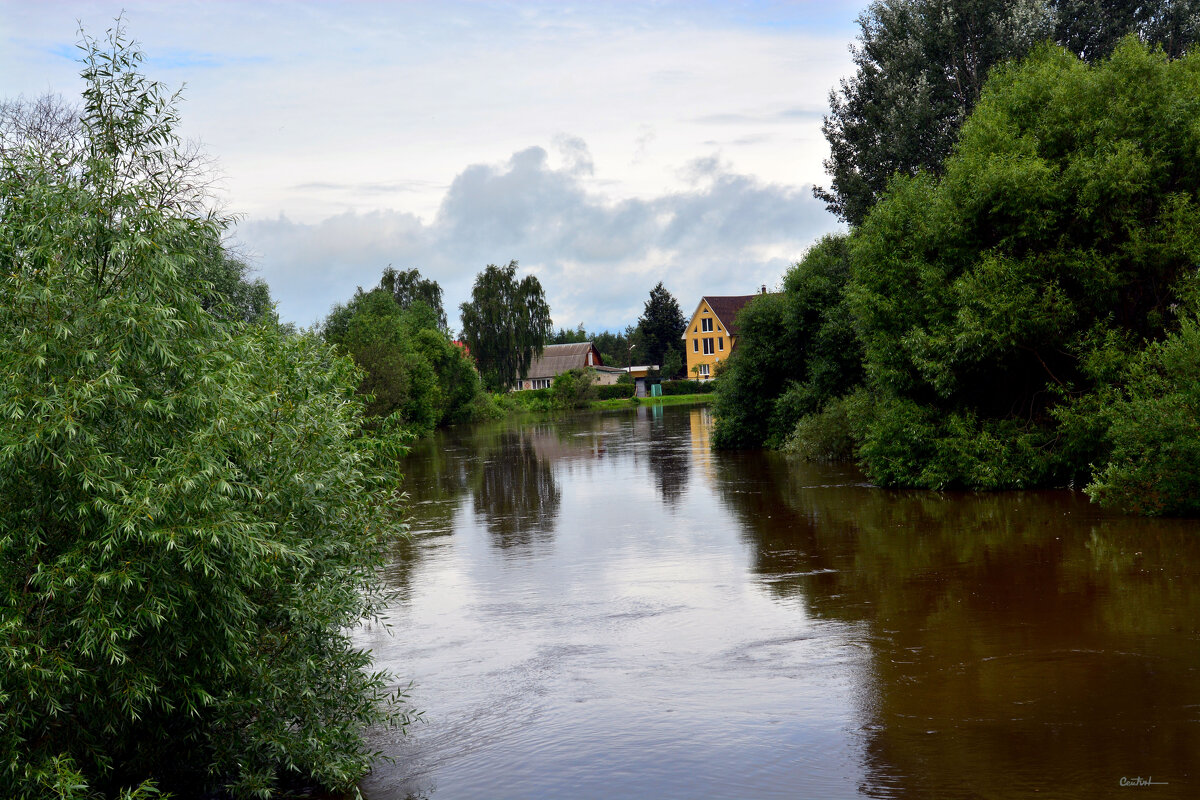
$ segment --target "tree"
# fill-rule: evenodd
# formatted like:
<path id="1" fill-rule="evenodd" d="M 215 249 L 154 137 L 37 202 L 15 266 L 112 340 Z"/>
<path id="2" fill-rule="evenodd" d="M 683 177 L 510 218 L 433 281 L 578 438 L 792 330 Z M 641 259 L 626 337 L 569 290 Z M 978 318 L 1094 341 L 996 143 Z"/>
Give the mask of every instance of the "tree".
<path id="1" fill-rule="evenodd" d="M 260 798 L 297 776 L 337 790 L 349 789 L 373 761 L 361 734 L 369 723 L 404 720 L 390 699 L 388 675 L 369 672 L 370 654 L 352 644 L 347 631 L 381 607 L 380 570 L 388 542 L 401 532 L 393 459 L 403 450 L 392 434 L 363 438 L 357 369 L 310 335 L 296 336 L 273 324 L 228 323 L 205 309 L 190 264 L 209 250 L 226 223 L 186 179 L 187 155 L 175 135 L 175 99 L 137 71 L 141 56 L 117 24 L 106 46 L 84 37 L 84 98 L 77 150 L 7 150 L 0 161 L 0 497 L 0 783 L 13 798 L 146 796 L 160 790 Z"/>
<path id="2" fill-rule="evenodd" d="M 540 354 L 552 330 L 552 321 L 540 282 L 532 275 L 516 281 L 517 261 L 512 261 L 505 267 L 489 265 L 477 277 L 472 290 L 472 301 L 461 305 L 462 337 L 476 360 L 488 388 L 493 391 L 504 391 L 525 376 L 534 357 Z"/>
<path id="3" fill-rule="evenodd" d="M 359 291 L 347 307 L 336 307 L 329 317 L 337 322 L 326 326 L 326 341 L 341 347 L 365 373 L 358 391 L 367 398 L 365 410 L 369 416 L 383 418 L 396 414 L 405 426 L 417 434 L 428 434 L 440 423 L 443 410 L 443 399 L 436 373 L 431 365 L 415 348 L 411 331 L 405 324 L 404 313 L 387 291 L 378 289 L 365 293 Z"/>
<path id="4" fill-rule="evenodd" d="M 1086 481 L 1092 463 L 1104 463 L 1094 426 L 1087 424 L 1110 376 L 1133 353 L 1168 334 L 1175 324 L 1175 310 L 1192 291 L 1200 256 L 1200 174 L 1193 157 L 1200 140 L 1191 120 L 1200 117 L 1200 72 L 1194 55 L 1172 61 L 1128 36 L 1108 59 L 1090 66 L 1061 48 L 1041 47 L 1023 63 L 995 71 L 940 179 L 925 175 L 897 181 L 853 237 L 850 296 L 872 399 L 860 421 L 859 460 L 877 483 L 937 487 L 1004 488 Z"/>
<path id="5" fill-rule="evenodd" d="M 579 323 L 576 329 L 568 329 L 560 328 L 550 336 L 547 342 L 549 344 L 561 344 L 580 343 L 594 340 L 591 335 L 585 330 L 583 323 Z"/>
<path id="6" fill-rule="evenodd" d="M 470 420 L 476 416 L 482 393 L 479 378 L 468 357 L 449 340 L 435 311 L 422 300 L 413 300 L 406 309 L 395 302 L 392 294 L 383 288 L 364 293 L 360 288 L 348 304 L 334 306 L 322 327 L 323 338 L 348 353 L 365 373 L 358 391 L 367 398 L 366 412 L 370 417 L 385 418 L 395 414 L 405 427 L 417 434 L 427 434 L 436 427 Z"/>
<path id="7" fill-rule="evenodd" d="M 37 176 L 64 182 L 78 177 L 79 165 L 85 160 L 87 145 L 80 117 L 81 109 L 54 95 L 45 95 L 33 101 L 22 99 L 0 101 L 0 155 L 10 167 L 10 179 L 18 185 Z M 179 264 L 189 284 L 195 286 L 204 309 L 225 322 L 251 322 L 267 319 L 276 319 L 268 287 L 264 281 L 250 277 L 252 271 L 247 262 L 228 249 L 217 232 L 210 235 L 203 245 L 197 245 L 192 256 Z M 211 160 L 194 144 L 178 145 L 169 160 L 160 160 L 155 169 L 168 170 L 175 181 L 196 195 L 203 195 L 211 181 Z M 159 182 L 157 192 L 148 199 L 158 205 L 181 197 L 181 189 Z"/>
<path id="8" fill-rule="evenodd" d="M 641 351 L 646 363 L 652 365 L 664 365 L 670 352 L 683 352 L 682 337 L 688 323 L 676 300 L 665 288 L 661 281 L 650 292 L 649 298 L 645 303 L 643 313 L 638 322 L 638 328 L 641 334 Z"/>
<path id="9" fill-rule="evenodd" d="M 662 364 L 662 375 L 664 380 L 672 380 L 677 378 L 682 374 L 685 363 L 684 359 L 679 350 L 671 349 L 664 358 Z"/>
<path id="10" fill-rule="evenodd" d="M 190 260 L 183 265 L 186 279 L 199 288 L 202 308 L 226 322 L 254 322 L 277 319 L 267 283 L 259 278 L 251 278 L 252 270 L 245 260 L 229 250 L 222 242 L 214 238 Z"/>
<path id="11" fill-rule="evenodd" d="M 384 270 L 380 283 L 379 288 L 391 294 L 401 309 L 407 310 L 416 302 L 422 302 L 435 313 L 438 325 L 438 329 L 448 333 L 449 329 L 445 312 L 443 307 L 442 290 L 437 281 L 422 278 L 418 269 L 398 271 L 389 266 Z"/>
<path id="12" fill-rule="evenodd" d="M 1200 515 L 1200 324 L 1200 319 L 1192 308 L 1182 318 L 1180 330 L 1155 343 L 1131 360 L 1124 372 L 1121 391 L 1101 409 L 1112 452 L 1085 491 L 1103 505 L 1147 515 Z"/>
<path id="13" fill-rule="evenodd" d="M 862 382 L 862 358 L 846 293 L 850 277 L 849 236 L 825 236 L 785 276 L 782 294 L 761 296 L 739 315 L 739 342 L 716 385 L 714 444 L 725 447 L 781 446 L 802 417 L 817 413 L 829 402 L 850 392 Z"/>
<path id="14" fill-rule="evenodd" d="M 1161 46 L 1168 57 L 1176 58 L 1185 54 L 1200 35 L 1200 3 L 1195 0 L 1055 0 L 1052 5 L 1056 16 L 1054 40 L 1089 63 L 1109 56 L 1124 36 L 1133 33 L 1150 46 Z"/>
<path id="15" fill-rule="evenodd" d="M 832 187 L 813 191 L 841 219 L 858 226 L 883 193 L 894 175 L 914 176 L 919 170 L 939 175 L 962 125 L 978 101 L 985 81 L 994 65 L 1026 55 L 1034 45 L 1052 37 L 1088 61 L 1106 57 L 1124 34 L 1135 33 L 1148 43 L 1165 47 L 1169 56 L 1181 55 L 1200 34 L 1200 0 L 1156 0 L 1148 3 L 1120 0 L 1025 0 L 1016 3 L 997 0 L 876 0 L 860 18 L 859 44 L 851 49 L 858 71 L 830 93 L 830 112 L 822 127 L 832 152 L 826 164 Z"/>
<path id="16" fill-rule="evenodd" d="M 560 409 L 569 409 L 586 407 L 590 401 L 595 399 L 597 394 L 595 386 L 596 374 L 592 369 L 575 368 L 562 373 L 554 378 L 551 388 L 551 402 L 554 407 Z"/>

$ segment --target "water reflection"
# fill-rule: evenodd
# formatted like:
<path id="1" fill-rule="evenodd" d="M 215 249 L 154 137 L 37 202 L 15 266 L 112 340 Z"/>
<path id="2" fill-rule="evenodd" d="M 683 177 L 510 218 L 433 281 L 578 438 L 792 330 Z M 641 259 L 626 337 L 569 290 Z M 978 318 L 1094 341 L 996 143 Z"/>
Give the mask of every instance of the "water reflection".
<path id="1" fill-rule="evenodd" d="M 1057 796 L 1090 797 L 1114 792 L 1121 777 L 1153 774 L 1169 785 L 1154 787 L 1159 796 L 1195 797 L 1200 754 L 1200 593 L 1196 580 L 1200 543 L 1195 522 L 1138 520 L 1101 514 L 1076 493 L 1056 492 L 992 495 L 887 492 L 866 487 L 854 470 L 793 464 L 776 457 L 739 456 L 717 459 L 721 497 L 742 521 L 760 583 L 773 597 L 802 603 L 806 610 L 823 618 L 869 622 L 870 684 L 862 710 L 867 774 L 861 791 L 871 797 Z"/>
<path id="2" fill-rule="evenodd" d="M 503 549 L 526 547 L 535 542 L 546 542 L 553 539 L 555 522 L 561 501 L 561 493 L 554 476 L 550 461 L 538 453 L 533 435 L 507 431 L 500 435 L 497 445 L 488 452 L 481 466 L 481 479 L 473 497 L 474 512 L 484 520 L 496 546 Z"/>
<path id="3" fill-rule="evenodd" d="M 1200 796 L 1200 538 L 1197 523 L 1129 519 L 1100 513 L 1076 493 L 1054 492 L 990 495 L 887 492 L 869 487 L 853 467 L 794 464 L 767 453 L 713 453 L 707 444 L 712 419 L 705 408 L 640 408 L 635 411 L 452 430 L 420 445 L 407 464 L 414 541 L 398 547 L 391 570 L 404 598 L 395 611 L 396 637 L 364 633 L 383 665 L 417 681 L 416 701 L 429 719 L 408 738 L 383 738 L 379 746 L 398 760 L 363 784 L 369 799 L 485 797 L 994 798 L 1053 797 L 1075 800 L 1117 794 L 1120 778 L 1155 777 L 1154 798 Z"/>
<path id="4" fill-rule="evenodd" d="M 639 417 L 648 418 L 648 425 L 644 426 L 648 468 L 654 480 L 655 487 L 664 503 L 673 508 L 683 496 L 687 488 L 691 466 L 687 446 L 686 431 L 677 426 L 669 426 L 665 423 L 663 406 L 655 405 L 648 408 L 644 407 L 638 409 Z"/>

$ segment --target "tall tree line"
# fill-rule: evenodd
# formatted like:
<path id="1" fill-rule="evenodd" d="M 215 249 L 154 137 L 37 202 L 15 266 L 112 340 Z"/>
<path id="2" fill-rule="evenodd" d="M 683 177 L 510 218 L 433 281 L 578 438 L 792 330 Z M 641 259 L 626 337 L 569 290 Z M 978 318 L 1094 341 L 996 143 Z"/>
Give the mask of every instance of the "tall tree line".
<path id="1" fill-rule="evenodd" d="M 1200 147 L 1200 54 L 1170 55 L 1130 34 L 1107 57 L 1090 63 L 1064 47 L 1042 44 L 1023 60 L 993 70 L 940 171 L 895 176 L 859 225 L 816 246 L 788 273 L 782 297 L 757 299 L 742 313 L 739 345 L 718 381 L 714 441 L 721 446 L 783 445 L 815 459 L 851 452 L 873 481 L 882 485 L 991 489 L 1075 484 L 1101 502 L 1140 513 L 1200 514 L 1200 430 L 1200 368 L 1200 170 L 1194 156 Z"/>
<path id="2" fill-rule="evenodd" d="M 830 178 L 829 188 L 816 188 L 813 193 L 844 221 L 860 225 L 895 175 L 911 176 L 921 171 L 939 175 L 963 125 L 980 98 L 985 83 L 994 66 L 1027 55 L 1034 46 L 1050 39 L 1089 63 L 1108 56 L 1123 36 L 1133 34 L 1151 47 L 1160 47 L 1172 58 L 1185 54 L 1200 36 L 1200 0 L 877 0 L 861 15 L 858 43 L 851 48 L 857 71 L 830 93 L 830 111 L 822 128 L 832 151 L 825 165 Z"/>

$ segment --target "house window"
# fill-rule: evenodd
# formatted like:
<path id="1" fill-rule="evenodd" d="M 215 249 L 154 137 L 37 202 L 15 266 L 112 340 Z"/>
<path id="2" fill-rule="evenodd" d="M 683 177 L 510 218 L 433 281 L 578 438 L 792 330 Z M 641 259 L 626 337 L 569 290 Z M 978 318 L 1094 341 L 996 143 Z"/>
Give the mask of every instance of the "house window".
<path id="1" fill-rule="evenodd" d="M 706 355 L 711 355 L 715 353 L 714 346 L 714 341 L 712 337 L 703 339 L 704 345 L 703 353 Z"/>
<path id="2" fill-rule="evenodd" d="M 545 378 L 540 379 L 532 379 L 529 383 L 531 389 L 541 389 L 550 388 L 553 379 Z"/>
<path id="3" fill-rule="evenodd" d="M 587 356 L 587 362 L 588 366 L 593 366 L 593 352 L 589 350 Z"/>
<path id="4" fill-rule="evenodd" d="M 699 375 L 703 377 L 708 377 L 710 374 L 710 365 L 706 363 L 699 365 Z"/>
<path id="5" fill-rule="evenodd" d="M 699 352 L 699 339 L 694 337 L 693 342 L 693 351 L 697 353 Z"/>
<path id="6" fill-rule="evenodd" d="M 702 332 L 711 332 L 713 329 L 713 322 L 712 318 L 705 318 L 701 320 Z"/>

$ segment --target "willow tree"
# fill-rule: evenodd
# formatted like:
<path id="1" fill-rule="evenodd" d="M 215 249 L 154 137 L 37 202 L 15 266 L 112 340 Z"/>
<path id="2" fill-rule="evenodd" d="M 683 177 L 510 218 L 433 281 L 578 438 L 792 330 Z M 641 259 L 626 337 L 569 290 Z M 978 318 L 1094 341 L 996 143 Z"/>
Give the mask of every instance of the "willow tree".
<path id="1" fill-rule="evenodd" d="M 473 287 L 471 301 L 461 304 L 462 336 L 476 362 L 488 388 L 493 391 L 506 390 L 525 377 L 534 357 L 540 355 L 553 330 L 549 309 L 540 282 L 532 275 L 516 281 L 517 261 L 512 261 L 506 266 L 489 265 L 477 277 Z"/>
<path id="2" fill-rule="evenodd" d="M 284 782 L 299 778 L 347 790 L 372 762 L 362 728 L 376 721 L 401 720 L 385 675 L 369 671 L 370 655 L 352 644 L 347 630 L 380 608 L 378 575 L 385 543 L 397 533 L 395 478 L 385 466 L 398 441 L 362 438 L 357 369 L 312 336 L 292 336 L 267 320 L 254 324 L 207 311 L 194 263 L 210 255 L 224 225 L 189 174 L 187 152 L 176 136 L 176 97 L 139 73 L 141 54 L 117 25 L 106 42 L 83 39 L 84 91 L 77 139 L 51 152 L 29 136 L 2 149 L 0 172 L 0 778 L 6 798 L 89 797 L 168 790 L 267 798 Z"/>

